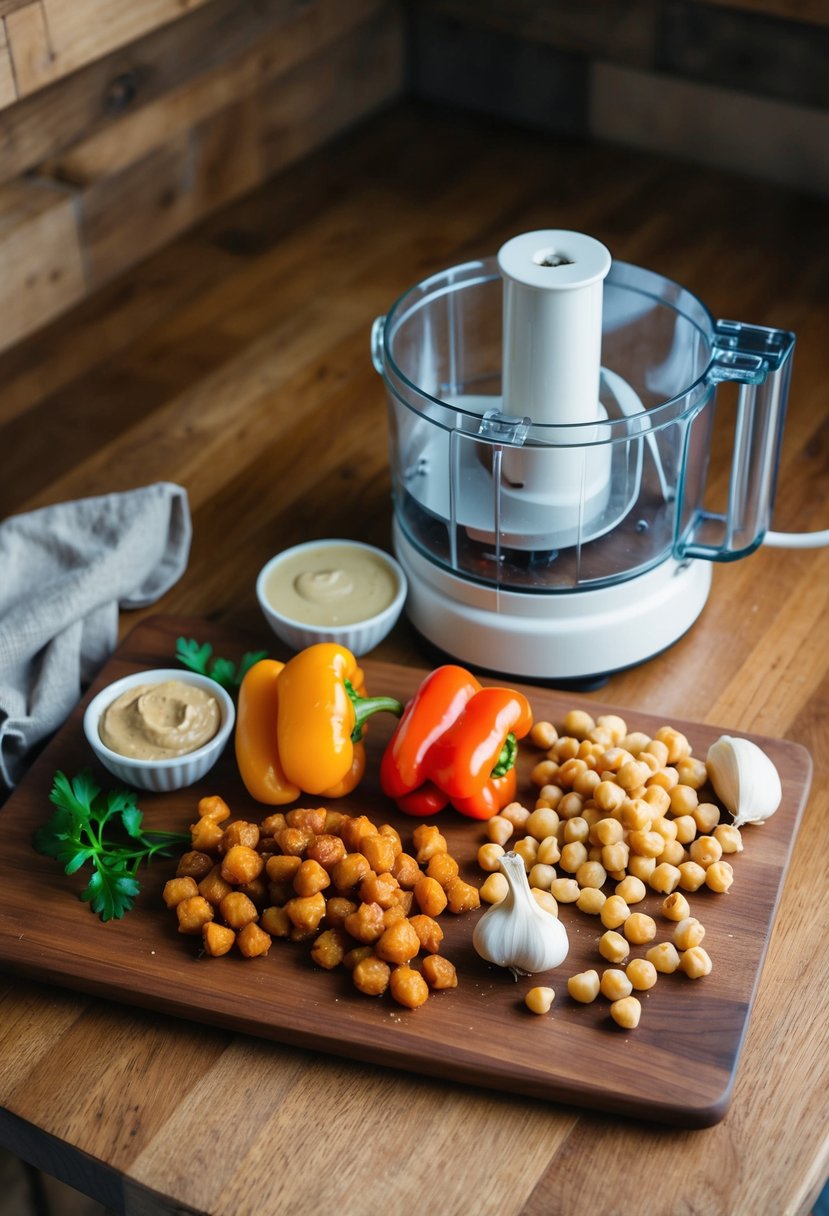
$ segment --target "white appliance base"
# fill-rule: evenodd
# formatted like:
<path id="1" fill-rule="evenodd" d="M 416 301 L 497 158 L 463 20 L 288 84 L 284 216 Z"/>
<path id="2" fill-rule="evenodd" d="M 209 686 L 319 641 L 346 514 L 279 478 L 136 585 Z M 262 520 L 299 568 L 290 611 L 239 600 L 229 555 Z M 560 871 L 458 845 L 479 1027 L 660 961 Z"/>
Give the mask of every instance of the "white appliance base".
<path id="1" fill-rule="evenodd" d="M 700 560 L 681 563 L 671 558 L 645 573 L 607 587 L 568 593 L 528 593 L 505 591 L 468 581 L 434 564 L 408 541 L 395 519 L 393 532 L 395 552 L 410 581 L 406 612 L 414 627 L 435 647 L 471 666 L 532 680 L 586 680 L 641 663 L 674 644 L 698 618 L 707 600 L 712 578 L 711 562 Z"/>

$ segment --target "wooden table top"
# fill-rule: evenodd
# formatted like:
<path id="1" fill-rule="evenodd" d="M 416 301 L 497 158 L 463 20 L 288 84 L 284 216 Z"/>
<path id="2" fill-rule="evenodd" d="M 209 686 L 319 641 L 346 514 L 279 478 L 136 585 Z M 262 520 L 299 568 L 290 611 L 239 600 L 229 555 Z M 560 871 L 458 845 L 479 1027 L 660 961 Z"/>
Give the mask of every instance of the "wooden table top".
<path id="1" fill-rule="evenodd" d="M 275 550 L 312 537 L 342 534 L 390 547 L 389 477 L 383 389 L 367 355 L 370 324 L 408 286 L 443 266 L 491 253 L 515 232 L 552 226 L 591 232 L 620 257 L 685 283 L 718 316 L 792 329 L 798 336 L 774 521 L 776 531 L 827 527 L 827 409 L 829 304 L 825 204 L 767 185 L 638 153 L 559 140 L 437 110 L 406 106 L 390 111 L 211 221 L 0 362 L 0 433 L 4 455 L 0 517 L 54 502 L 169 479 L 187 487 L 193 514 L 194 544 L 185 577 L 150 611 L 197 615 L 271 639 L 255 605 L 254 574 Z M 825 858 L 829 853 L 827 698 L 829 556 L 825 551 L 763 549 L 741 562 L 715 567 L 712 595 L 698 624 L 668 653 L 610 679 L 596 700 L 803 743 L 814 759 L 815 773 L 748 1030 L 731 1107 L 723 1122 L 700 1131 L 673 1130 L 321 1056 L 9 977 L 0 978 L 0 1139 L 12 1152 L 126 1213 L 397 1212 L 414 1208 L 529 1216 L 807 1213 L 829 1169 L 826 1117 L 829 964 Z M 409 626 L 403 620 L 372 657 L 398 663 L 429 664 Z M 723 477 L 727 453 L 714 452 L 714 473 Z M 143 614 L 121 614 L 123 634 Z"/>

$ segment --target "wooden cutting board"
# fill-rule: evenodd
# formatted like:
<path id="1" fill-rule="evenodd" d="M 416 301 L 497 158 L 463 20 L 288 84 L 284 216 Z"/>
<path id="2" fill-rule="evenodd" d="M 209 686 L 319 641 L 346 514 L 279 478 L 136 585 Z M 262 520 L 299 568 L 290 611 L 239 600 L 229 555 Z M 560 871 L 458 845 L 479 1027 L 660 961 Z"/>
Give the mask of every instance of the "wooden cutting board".
<path id="1" fill-rule="evenodd" d="M 141 871 L 142 895 L 125 919 L 104 924 L 76 896 L 86 882 L 81 876 L 66 877 L 58 864 L 32 850 L 32 833 L 50 814 L 48 795 L 54 773 L 91 767 L 105 789 L 118 783 L 94 763 L 82 733 L 83 706 L 102 686 L 136 669 L 174 665 L 175 641 L 181 635 L 213 643 L 216 653 L 238 660 L 244 650 L 269 645 L 264 638 L 242 638 L 201 620 L 154 617 L 135 627 L 2 810 L 4 844 L 0 856 L 0 962 L 19 974 L 198 1022 L 205 1022 L 290 1044 L 466 1083 L 689 1127 L 716 1123 L 728 1108 L 737 1063 L 790 854 L 810 784 L 811 762 L 806 750 L 791 742 L 757 738 L 777 766 L 782 778 L 783 805 L 764 826 L 744 829 L 745 852 L 733 858 L 735 882 L 727 896 L 704 891 L 689 897 L 693 913 L 703 922 L 714 971 L 701 981 L 664 975 L 642 999 L 642 1019 L 636 1031 L 621 1031 L 611 1020 L 603 997 L 586 1007 L 569 999 L 565 980 L 576 971 L 606 966 L 595 949 L 602 925 L 570 905 L 560 908 L 572 945 L 565 964 L 542 977 L 515 982 L 510 973 L 483 964 L 470 944 L 477 913 L 440 917 L 446 936 L 442 952 L 458 966 L 459 987 L 433 996 L 416 1012 L 355 992 L 346 971 L 324 972 L 311 963 L 308 944 L 275 941 L 266 958 L 200 958 L 198 939 L 181 936 L 159 895 L 176 862 L 162 860 Z M 259 820 L 266 811 L 245 794 L 230 748 L 203 782 L 187 790 L 139 798 L 148 828 L 186 830 L 200 796 L 222 794 L 237 817 Z M 409 843 L 416 822 L 404 816 L 380 793 L 374 774 L 394 721 L 382 714 L 370 724 L 368 777 L 338 808 L 395 825 Z M 447 810 L 438 820 L 465 878 L 481 883 L 475 856 L 484 835 L 481 825 Z M 367 688 L 407 700 L 424 672 L 366 660 Z M 537 719 L 561 720 L 581 700 L 575 695 L 526 686 Z M 531 1016 L 523 1005 L 523 995 L 535 982 L 554 986 L 557 999 L 547 1016 Z M 700 756 L 727 729 L 674 720 Z M 631 729 L 653 732 L 663 723 L 652 716 L 589 700 L 590 713 L 621 712 Z M 532 806 L 528 772 L 540 754 L 524 746 L 520 761 L 520 790 Z M 670 936 L 671 925 L 657 913 L 658 896 L 651 894 L 640 908 L 657 916 L 659 941 Z"/>

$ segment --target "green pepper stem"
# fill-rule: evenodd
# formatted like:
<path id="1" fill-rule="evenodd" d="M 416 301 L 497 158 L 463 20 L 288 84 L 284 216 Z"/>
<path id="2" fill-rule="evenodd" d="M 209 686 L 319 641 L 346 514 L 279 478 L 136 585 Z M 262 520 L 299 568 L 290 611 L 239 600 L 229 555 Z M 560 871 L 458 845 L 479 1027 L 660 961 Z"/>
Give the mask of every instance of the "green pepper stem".
<path id="1" fill-rule="evenodd" d="M 401 702 L 391 697 L 361 697 L 354 688 L 350 680 L 346 679 L 344 685 L 347 693 L 352 702 L 355 712 L 355 723 L 351 736 L 352 742 L 356 743 L 361 740 L 364 726 L 369 717 L 378 712 L 390 712 L 399 718 L 403 712 L 403 706 Z"/>
<path id="2" fill-rule="evenodd" d="M 503 776 L 514 767 L 517 757 L 518 747 L 516 737 L 511 731 L 506 737 L 497 761 L 490 775 L 491 778 L 498 778 Z"/>

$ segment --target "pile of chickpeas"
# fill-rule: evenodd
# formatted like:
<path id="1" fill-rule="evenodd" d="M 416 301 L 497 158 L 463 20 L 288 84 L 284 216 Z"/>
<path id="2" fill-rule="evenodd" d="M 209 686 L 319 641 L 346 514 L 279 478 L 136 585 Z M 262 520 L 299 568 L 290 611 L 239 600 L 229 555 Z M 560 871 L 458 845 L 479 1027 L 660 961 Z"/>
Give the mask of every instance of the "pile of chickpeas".
<path id="1" fill-rule="evenodd" d="M 480 907 L 479 890 L 459 877 L 459 863 L 449 854 L 445 838 L 435 825 L 420 824 L 413 832 L 413 853 L 405 852 L 399 833 L 389 825 L 376 826 L 366 815 L 352 816 L 323 807 L 273 813 L 259 825 L 243 820 L 229 821 L 232 813 L 223 799 L 213 795 L 198 802 L 198 821 L 191 826 L 191 849 L 180 860 L 175 877 L 167 882 L 162 896 L 167 907 L 175 910 L 180 933 L 200 937 L 204 954 L 215 958 L 235 949 L 248 959 L 267 954 L 274 938 L 311 942 L 311 958 L 326 971 L 342 966 L 351 972 L 354 987 L 366 995 L 379 996 L 388 990 L 397 1003 L 412 1010 L 423 1004 L 432 992 L 457 987 L 456 967 L 438 952 L 445 934 L 437 918 L 446 910 L 457 915 Z M 419 968 L 413 964 L 422 952 Z"/>
<path id="2" fill-rule="evenodd" d="M 680 971 L 693 980 L 711 973 L 712 961 L 702 944 L 706 929 L 693 912 L 687 895 L 703 889 L 725 894 L 733 883 L 733 867 L 724 857 L 743 851 L 739 829 L 720 822 L 720 807 L 698 798 L 707 778 L 705 762 L 693 756 L 686 735 L 670 726 L 661 726 L 653 736 L 631 731 L 619 715 L 592 716 L 583 710 L 571 710 L 564 718 L 561 736 L 552 722 L 540 721 L 532 729 L 530 741 L 547 755 L 532 768 L 531 781 L 537 793 L 533 810 L 515 801 L 486 823 L 487 842 L 478 849 L 478 864 L 489 875 L 479 891 L 482 901 L 496 903 L 506 895 L 506 878 L 499 871 L 499 860 L 508 846 L 522 857 L 536 901 L 557 916 L 559 904 L 571 904 L 602 923 L 597 949 L 605 970 L 589 969 L 568 978 L 568 994 L 576 1002 L 589 1003 L 601 995 L 610 1001 L 610 1017 L 628 1030 L 638 1026 L 642 1004 L 633 993 L 651 990 L 660 975 Z M 670 939 L 657 942 L 657 919 L 636 909 L 650 891 L 660 895 L 660 917 L 672 926 Z M 555 996 L 552 989 L 537 986 L 527 994 L 526 1005 L 534 1013 L 547 1013 Z M 643 956 L 630 958 L 632 947 L 645 947 Z"/>

